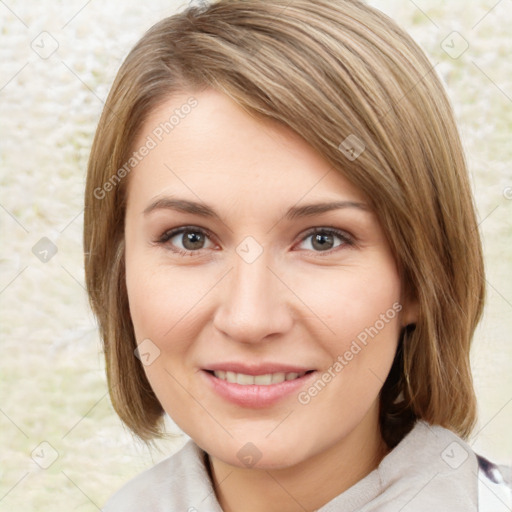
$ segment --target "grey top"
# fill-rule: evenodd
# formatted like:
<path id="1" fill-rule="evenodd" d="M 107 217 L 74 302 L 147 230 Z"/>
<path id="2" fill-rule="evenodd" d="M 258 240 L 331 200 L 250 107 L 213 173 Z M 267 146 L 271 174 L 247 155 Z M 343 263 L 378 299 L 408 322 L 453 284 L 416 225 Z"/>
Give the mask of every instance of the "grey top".
<path id="1" fill-rule="evenodd" d="M 378 467 L 357 483 L 320 508 L 317 512 L 430 512 L 434 511 L 465 512 L 510 512 L 512 508 L 512 489 L 503 482 L 502 471 L 487 460 L 476 455 L 467 443 L 447 429 L 418 421 L 409 434 L 389 453 L 384 457 Z M 221 512 L 207 468 L 206 454 L 191 439 L 180 451 L 137 476 L 122 487 L 105 505 L 102 512 Z"/>

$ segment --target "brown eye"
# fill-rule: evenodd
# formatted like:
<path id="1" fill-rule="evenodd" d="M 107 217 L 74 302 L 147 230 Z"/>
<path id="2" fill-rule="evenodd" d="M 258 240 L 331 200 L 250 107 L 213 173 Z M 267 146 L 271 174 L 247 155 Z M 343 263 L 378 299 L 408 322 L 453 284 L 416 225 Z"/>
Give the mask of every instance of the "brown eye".
<path id="1" fill-rule="evenodd" d="M 207 244 L 208 242 L 213 246 L 207 233 L 203 230 L 199 228 L 189 227 L 166 231 L 159 240 L 159 243 L 170 246 L 171 250 L 181 253 L 185 253 L 196 252 L 202 249 L 210 247 Z"/>
<path id="2" fill-rule="evenodd" d="M 312 247 L 321 251 L 326 250 L 333 248 L 335 243 L 333 235 L 327 234 L 318 233 L 313 235 L 312 242 Z"/>
<path id="3" fill-rule="evenodd" d="M 311 250 L 315 252 L 326 252 L 344 245 L 353 245 L 352 239 L 345 233 L 341 231 L 330 229 L 317 229 L 305 236 L 302 240 L 302 249 Z"/>
<path id="4" fill-rule="evenodd" d="M 190 250 L 194 250 L 203 248 L 205 241 L 205 236 L 201 233 L 189 231 L 190 232 L 184 232 L 181 237 L 181 241 L 185 249 Z"/>

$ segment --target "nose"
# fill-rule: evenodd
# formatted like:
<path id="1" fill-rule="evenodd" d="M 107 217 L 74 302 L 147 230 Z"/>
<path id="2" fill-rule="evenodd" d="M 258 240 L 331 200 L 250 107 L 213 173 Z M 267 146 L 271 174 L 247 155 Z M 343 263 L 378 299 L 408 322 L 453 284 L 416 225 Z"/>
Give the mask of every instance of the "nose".
<path id="1" fill-rule="evenodd" d="M 219 298 L 219 305 L 214 315 L 213 325 L 226 336 L 233 340 L 243 343 L 258 343 L 273 340 L 280 334 L 287 332 L 291 328 L 293 321 L 289 300 L 292 295 L 276 271 L 269 266 L 270 261 L 267 255 L 267 251 L 263 251 L 259 258 L 250 263 L 235 254 L 234 259 L 234 268 L 223 281 Z"/>

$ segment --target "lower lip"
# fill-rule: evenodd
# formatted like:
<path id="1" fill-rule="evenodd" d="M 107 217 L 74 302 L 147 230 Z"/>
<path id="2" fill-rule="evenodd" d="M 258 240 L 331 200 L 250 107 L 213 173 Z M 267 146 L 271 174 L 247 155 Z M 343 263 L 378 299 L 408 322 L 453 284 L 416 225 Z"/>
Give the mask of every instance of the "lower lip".
<path id="1" fill-rule="evenodd" d="M 275 384 L 267 385 L 243 385 L 235 383 L 231 383 L 216 377 L 212 374 L 206 371 L 202 371 L 209 383 L 215 392 L 225 399 L 241 407 L 256 408 L 263 408 L 271 406 L 288 396 L 299 391 L 303 387 L 315 376 L 316 372 L 314 371 L 296 379 Z"/>

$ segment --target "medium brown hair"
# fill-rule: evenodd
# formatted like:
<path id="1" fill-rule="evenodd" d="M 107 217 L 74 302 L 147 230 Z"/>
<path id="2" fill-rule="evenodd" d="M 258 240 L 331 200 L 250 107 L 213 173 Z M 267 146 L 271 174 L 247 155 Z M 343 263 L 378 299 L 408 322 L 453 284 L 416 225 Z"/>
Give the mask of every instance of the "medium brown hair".
<path id="1" fill-rule="evenodd" d="M 113 405 L 122 420 L 143 440 L 160 435 L 163 410 L 147 380 L 141 363 L 134 355 L 136 341 L 128 307 L 124 265 L 124 222 L 128 166 L 136 137 L 146 118 L 157 106 L 177 92 L 192 92 L 210 87 L 224 93 L 252 115 L 273 118 L 296 132 L 367 196 L 384 229 L 402 277 L 404 292 L 418 303 L 419 321 L 403 330 L 394 364 L 381 392 L 381 429 L 388 446 L 395 446 L 418 418 L 446 427 L 467 438 L 476 421 L 476 404 L 469 362 L 470 343 L 483 308 L 484 278 L 481 245 L 463 151 L 450 104 L 432 65 L 411 38 L 385 15 L 357 0 L 221 0 L 203 8 L 192 8 L 158 22 L 143 36 L 122 64 L 108 97 L 96 133 L 90 157 L 86 184 L 84 240 L 86 282 L 92 308 L 98 319 L 106 357 L 108 382 Z M 354 141 L 362 151 L 359 157 L 347 150 Z"/>

